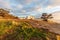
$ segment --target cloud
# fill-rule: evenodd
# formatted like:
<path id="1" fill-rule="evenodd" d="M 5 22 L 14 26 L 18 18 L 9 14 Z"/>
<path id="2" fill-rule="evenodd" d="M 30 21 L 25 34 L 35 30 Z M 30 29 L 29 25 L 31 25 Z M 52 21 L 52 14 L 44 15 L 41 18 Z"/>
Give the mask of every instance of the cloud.
<path id="1" fill-rule="evenodd" d="M 10 3 L 8 1 L 0 0 L 0 4 L 1 6 L 0 7 L 7 8 L 11 8 Z"/>
<path id="2" fill-rule="evenodd" d="M 52 13 L 58 11 L 60 11 L 60 6 L 51 6 L 51 7 L 46 9 L 47 11 L 47 13 Z"/>
<path id="3" fill-rule="evenodd" d="M 56 12 L 54 12 L 53 15 L 54 19 L 59 20 L 60 20 L 60 11 Z"/>
<path id="4" fill-rule="evenodd" d="M 32 15 L 36 15 L 34 16 L 41 14 L 42 12 L 46 12 L 51 13 L 49 12 L 59 11 L 60 7 L 60 0 L 0 0 L 0 7 L 5 8 L 7 8 L 12 10 L 13 14 L 18 14 L 16 15 L 21 14 L 22 16 L 22 14 L 26 15 L 24 14 L 28 15 L 26 14 Z M 59 7 L 58 8 L 58 6 L 59 6 Z"/>
<path id="5" fill-rule="evenodd" d="M 60 4 L 60 0 L 53 0 L 53 2 L 52 6 L 59 6 Z"/>
<path id="6" fill-rule="evenodd" d="M 34 10 L 38 12 L 40 12 L 42 8 L 40 6 L 36 6 Z"/>
<path id="7" fill-rule="evenodd" d="M 16 6 L 18 7 L 16 8 L 22 9 L 23 7 L 24 6 L 20 4 Z"/>
<path id="8" fill-rule="evenodd" d="M 27 14 L 27 11 L 25 10 L 21 10 L 21 12 L 19 13 L 26 14 Z"/>
<path id="9" fill-rule="evenodd" d="M 51 0 L 51 4 L 46 7 L 45 9 L 47 12 L 48 13 L 52 13 L 58 11 L 60 11 L 60 0 Z"/>
<path id="10" fill-rule="evenodd" d="M 47 6 L 46 9 L 48 10 L 54 7 L 52 6 Z"/>
<path id="11" fill-rule="evenodd" d="M 60 23 L 60 11 L 56 11 L 58 12 L 53 12 L 52 17 L 53 15 L 53 19 L 51 20 L 55 20 L 53 21 Z"/>

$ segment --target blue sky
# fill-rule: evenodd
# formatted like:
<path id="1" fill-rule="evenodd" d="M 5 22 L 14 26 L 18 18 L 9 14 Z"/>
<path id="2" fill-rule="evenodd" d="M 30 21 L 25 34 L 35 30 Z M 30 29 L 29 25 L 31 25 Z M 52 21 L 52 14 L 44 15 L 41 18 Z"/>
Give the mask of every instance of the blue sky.
<path id="1" fill-rule="evenodd" d="M 10 9 L 11 13 L 11 14 L 21 17 L 26 17 L 24 16 L 32 15 L 36 17 L 39 17 L 41 13 L 45 12 L 50 13 L 52 13 L 56 11 L 60 11 L 60 0 L 0 0 L 0 8 L 5 8 Z"/>

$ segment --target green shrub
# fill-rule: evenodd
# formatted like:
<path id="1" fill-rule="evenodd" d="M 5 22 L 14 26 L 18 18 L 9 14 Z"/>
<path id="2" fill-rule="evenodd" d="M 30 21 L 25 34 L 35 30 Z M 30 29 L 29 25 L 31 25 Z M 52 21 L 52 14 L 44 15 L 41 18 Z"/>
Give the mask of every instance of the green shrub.
<path id="1" fill-rule="evenodd" d="M 11 21 L 7 21 L 9 22 L 0 22 L 0 35 L 4 36 L 2 37 L 4 38 L 0 38 L 2 40 L 32 40 L 30 39 L 34 40 L 32 39 L 36 40 L 37 39 L 39 40 L 43 39 L 41 40 L 46 40 L 46 34 L 44 32 L 40 31 L 41 30 L 37 28 L 33 28 L 29 23 L 25 22 L 19 22 L 19 24 L 17 25 L 13 25 Z M 36 39 L 35 39 L 35 38 L 36 38 Z"/>

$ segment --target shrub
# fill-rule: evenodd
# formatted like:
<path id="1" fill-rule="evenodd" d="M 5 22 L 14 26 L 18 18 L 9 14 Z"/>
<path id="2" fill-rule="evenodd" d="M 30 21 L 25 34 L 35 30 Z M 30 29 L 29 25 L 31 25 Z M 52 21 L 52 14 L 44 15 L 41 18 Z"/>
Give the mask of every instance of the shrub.
<path id="1" fill-rule="evenodd" d="M 34 40 L 32 39 L 37 40 L 35 39 L 42 40 L 40 39 L 45 40 L 46 40 L 46 34 L 44 32 L 40 31 L 41 30 L 37 28 L 33 28 L 29 23 L 25 22 L 21 22 L 17 25 L 13 25 L 11 21 L 7 21 L 9 22 L 0 22 L 0 28 L 1 32 L 0 30 L 0 35 L 3 36 L 2 38 L 0 37 L 1 40 Z M 11 27 L 11 28 L 10 29 L 10 27 Z"/>

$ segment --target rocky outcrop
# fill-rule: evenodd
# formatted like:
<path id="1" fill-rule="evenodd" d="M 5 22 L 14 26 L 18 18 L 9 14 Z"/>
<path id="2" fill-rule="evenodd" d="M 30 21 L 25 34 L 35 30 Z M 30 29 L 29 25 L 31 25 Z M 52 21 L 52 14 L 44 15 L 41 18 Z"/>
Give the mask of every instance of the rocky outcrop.
<path id="1" fill-rule="evenodd" d="M 19 18 L 12 15 L 8 13 L 10 12 L 1 8 L 0 11 L 0 19 L 17 19 Z"/>

